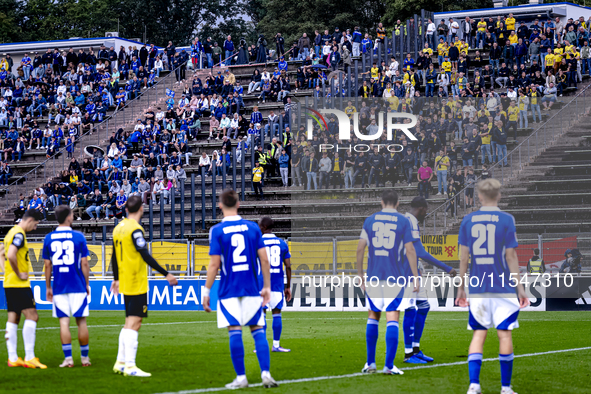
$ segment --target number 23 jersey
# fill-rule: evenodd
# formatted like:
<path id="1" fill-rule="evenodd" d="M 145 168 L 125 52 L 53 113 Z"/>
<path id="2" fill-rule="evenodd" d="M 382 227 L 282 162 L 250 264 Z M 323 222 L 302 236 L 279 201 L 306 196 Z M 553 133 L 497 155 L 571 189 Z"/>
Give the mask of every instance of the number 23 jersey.
<path id="1" fill-rule="evenodd" d="M 55 295 L 74 293 L 86 293 L 86 281 L 81 269 L 81 259 L 89 255 L 86 241 L 83 234 L 73 230 L 69 227 L 58 227 L 57 229 L 46 236 L 44 241 L 43 252 L 43 259 L 51 261 L 53 268 L 53 291 Z"/>
<path id="2" fill-rule="evenodd" d="M 510 294 L 516 292 L 515 280 L 511 280 L 511 274 L 505 256 L 506 249 L 518 247 L 514 217 L 496 207 L 482 207 L 478 210 L 464 217 L 460 227 L 458 243 L 469 248 L 471 258 L 470 271 L 470 277 L 478 277 L 478 284 L 476 279 L 469 280 L 469 290 L 471 294 L 490 293 Z"/>
<path id="3" fill-rule="evenodd" d="M 265 248 L 261 231 L 257 224 L 251 221 L 243 219 L 238 215 L 224 218 L 222 222 L 211 228 L 209 240 L 210 245 L 209 256 L 219 255 L 221 259 L 221 273 L 218 294 L 219 299 L 249 296 L 259 296 L 260 290 L 257 277 L 260 269 L 258 261 L 258 250 Z"/>

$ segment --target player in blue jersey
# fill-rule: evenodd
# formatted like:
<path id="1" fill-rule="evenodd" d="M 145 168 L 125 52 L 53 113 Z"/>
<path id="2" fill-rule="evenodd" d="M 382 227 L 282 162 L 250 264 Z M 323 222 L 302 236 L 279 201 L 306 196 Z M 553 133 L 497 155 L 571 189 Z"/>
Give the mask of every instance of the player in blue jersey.
<path id="1" fill-rule="evenodd" d="M 515 394 L 510 385 L 514 359 L 511 330 L 518 327 L 517 317 L 520 309 L 530 304 L 520 280 L 518 260 L 516 249 L 518 245 L 515 222 L 513 216 L 500 210 L 497 206 L 501 196 L 499 180 L 490 178 L 477 183 L 477 193 L 482 206 L 479 210 L 464 217 L 461 224 L 459 234 L 460 256 L 460 275 L 462 283 L 457 292 L 456 304 L 462 307 L 469 306 L 469 319 L 468 328 L 474 331 L 468 355 L 470 383 L 468 394 L 481 394 L 480 373 L 483 355 L 483 347 L 489 328 L 496 327 L 499 339 L 499 356 L 501 371 L 502 394 Z M 465 289 L 467 280 L 471 299 L 467 300 Z M 470 278 L 465 278 L 470 261 Z"/>
<path id="2" fill-rule="evenodd" d="M 369 312 L 366 331 L 367 361 L 361 372 L 366 373 L 377 373 L 375 358 L 378 335 L 378 326 L 381 312 L 386 312 L 387 325 L 386 336 L 386 359 L 383 374 L 403 374 L 403 372 L 394 366 L 394 361 L 398 343 L 399 330 L 398 323 L 400 311 L 415 306 L 415 298 L 418 291 L 417 262 L 410 223 L 405 216 L 397 212 L 398 202 L 398 194 L 394 191 L 385 191 L 382 198 L 382 210 L 368 217 L 364 223 L 357 249 L 357 270 L 365 289 Z M 366 248 L 368 248 L 368 255 L 367 272 L 364 277 L 363 262 Z M 379 283 L 373 282 L 376 277 Z"/>
<path id="3" fill-rule="evenodd" d="M 86 240 L 82 233 L 71 230 L 71 225 L 74 219 L 72 210 L 67 205 L 60 205 L 55 210 L 55 215 L 59 225 L 56 230 L 52 232 L 45 237 L 42 255 L 45 266 L 46 288 L 47 301 L 53 302 L 53 316 L 59 319 L 62 348 L 65 358 L 60 367 L 73 367 L 71 336 L 69 328 L 71 316 L 75 317 L 78 328 L 78 336 L 81 352 L 81 363 L 83 367 L 90 366 L 89 351 L 89 335 L 86 318 L 89 314 L 88 296 L 90 292 L 89 287 L 89 277 L 88 250 Z M 53 275 L 53 288 L 51 281 Z"/>
<path id="4" fill-rule="evenodd" d="M 406 310 L 403 321 L 405 352 L 405 356 L 404 363 L 410 363 L 421 364 L 432 362 L 434 358 L 424 355 L 420 348 L 420 341 L 424 329 L 426 318 L 430 308 L 425 286 L 422 285 L 417 296 L 416 306 Z M 438 260 L 426 251 L 421 241 L 419 223 L 424 221 L 427 213 L 428 205 L 424 197 L 416 197 L 412 200 L 410 212 L 405 214 L 411 225 L 411 232 L 416 253 L 417 259 L 421 259 L 426 262 L 443 270 L 452 277 L 456 275 L 456 271 L 451 267 Z M 418 273 L 422 277 L 424 269 L 420 261 L 418 264 Z"/>
<path id="5" fill-rule="evenodd" d="M 218 328 L 228 327 L 231 357 L 237 376 L 233 382 L 226 385 L 228 389 L 248 388 L 248 382 L 245 375 L 244 348 L 242 337 L 242 326 L 249 326 L 254 340 L 260 367 L 263 386 L 267 388 L 279 386 L 270 375 L 270 354 L 265 332 L 265 324 L 263 307 L 270 302 L 271 292 L 269 263 L 261 231 L 256 223 L 241 218 L 238 214 L 239 203 L 237 193 L 232 190 L 225 190 L 220 197 L 220 207 L 224 216 L 224 220 L 210 229 L 210 262 L 207 274 L 207 279 L 203 292 L 203 305 L 206 312 L 211 312 L 209 294 L 219 270 L 221 270 L 218 291 L 217 316 Z M 259 287 L 258 276 L 259 269 L 263 276 L 263 288 Z"/>
<path id="6" fill-rule="evenodd" d="M 274 224 L 273 220 L 268 217 L 262 217 L 259 223 L 270 266 L 271 294 L 269 303 L 267 307 L 272 310 L 273 321 L 272 325 L 273 331 L 273 352 L 290 352 L 290 349 L 285 349 L 280 346 L 280 341 L 282 330 L 282 322 L 281 311 L 284 305 L 284 300 L 288 302 L 291 300 L 291 257 L 287 243 L 273 234 L 272 231 Z M 285 268 L 286 284 L 284 281 L 284 275 L 283 264 Z"/>

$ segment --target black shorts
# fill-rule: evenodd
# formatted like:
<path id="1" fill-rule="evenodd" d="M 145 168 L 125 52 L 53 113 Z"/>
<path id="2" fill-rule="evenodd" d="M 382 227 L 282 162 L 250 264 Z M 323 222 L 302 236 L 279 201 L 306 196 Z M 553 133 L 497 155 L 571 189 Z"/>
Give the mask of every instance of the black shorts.
<path id="1" fill-rule="evenodd" d="M 143 294 L 135 295 L 124 295 L 125 309 L 126 313 L 126 317 L 131 316 L 144 317 L 148 317 L 148 299 L 147 292 Z"/>
<path id="2" fill-rule="evenodd" d="M 4 288 L 5 292 L 7 307 L 7 312 L 14 312 L 20 314 L 24 310 L 33 308 L 35 310 L 35 302 L 34 298 L 33 293 L 30 287 L 24 288 Z"/>
<path id="3" fill-rule="evenodd" d="M 473 198 L 474 194 L 474 189 L 470 188 L 467 188 L 466 191 L 466 196 L 469 198 Z"/>

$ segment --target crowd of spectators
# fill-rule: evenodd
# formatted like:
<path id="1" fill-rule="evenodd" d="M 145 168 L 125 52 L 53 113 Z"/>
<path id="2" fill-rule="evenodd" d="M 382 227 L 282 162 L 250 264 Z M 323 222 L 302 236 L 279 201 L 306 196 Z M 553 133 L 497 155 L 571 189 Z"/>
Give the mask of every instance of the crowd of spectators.
<path id="1" fill-rule="evenodd" d="M 100 149 L 76 172 L 78 179 L 62 180 L 64 193 L 55 193 L 54 185 L 48 185 L 48 205 L 76 199 L 90 217 L 123 214 L 113 204 L 97 201 L 96 188 L 101 196 L 108 191 L 113 199 L 139 192 L 146 203 L 170 199 L 170 189 L 178 189 L 179 172 L 189 160 L 188 142 L 202 133 L 212 139 L 223 140 L 223 147 L 209 155 L 203 151 L 198 164 L 208 177 L 229 174 L 234 162 L 240 163 L 243 148 L 254 147 L 255 161 L 252 177 L 257 197 L 263 198 L 263 186 L 271 177 L 279 176 L 282 185 L 310 189 L 395 184 L 417 185 L 418 193 L 429 198 L 431 181 L 437 180 L 437 195 L 448 195 L 452 211 L 459 201 L 458 192 L 466 187 L 465 203 L 472 206 L 475 171 L 480 166 L 481 176 L 491 176 L 490 164 L 507 165 L 508 134 L 516 141 L 518 128 L 529 128 L 529 113 L 536 124 L 570 85 L 576 88 L 591 65 L 589 46 L 589 21 L 531 21 L 516 21 L 512 14 L 495 18 L 440 21 L 438 26 L 430 20 L 419 30 L 427 39 L 416 60 L 409 51 L 401 64 L 394 58 L 371 66 L 357 86 L 353 85 L 357 106 L 350 101 L 344 109 L 351 119 L 357 114 L 361 129 L 374 133 L 378 130 L 377 114 L 385 111 L 412 112 L 420 118 L 413 130 L 416 142 L 399 133 L 392 142 L 381 136 L 380 144 L 401 144 L 402 152 L 390 152 L 374 144 L 367 152 L 319 150 L 320 143 L 340 146 L 335 119 L 330 119 L 328 127 L 316 131 L 313 141 L 306 140 L 302 129 L 292 133 L 292 90 L 313 89 L 313 96 L 327 100 L 344 94 L 340 88 L 332 93 L 325 69 L 349 69 L 352 57 L 374 53 L 386 35 L 381 24 L 376 30 L 376 39 L 359 29 L 316 32 L 313 38 L 304 34 L 287 50 L 281 33 L 274 36 L 275 49 L 261 35 L 256 45 L 248 45 L 244 39 L 235 44 L 229 35 L 221 46 L 209 39 L 193 41 L 189 54 L 169 44 L 160 55 L 154 46 L 119 50 L 101 48 L 97 57 L 92 50 L 75 55 L 49 53 L 36 61 L 23 58 L 21 79 L 13 76 L 5 58 L 0 63 L 2 94 L 6 99 L 7 124 L 17 126 L 3 133 L 3 160 L 17 160 L 25 149 L 53 147 L 55 153 L 64 138 L 71 137 L 71 143 L 111 106 L 122 104 L 143 88 L 149 87 L 162 69 L 177 69 L 177 80 L 184 84 L 180 98 L 168 97 L 165 108 L 149 109 L 133 130 L 115 132 L 102 158 Z M 231 71 L 211 68 L 215 64 L 238 64 L 257 63 L 278 60 L 275 67 L 263 65 L 253 71 L 247 90 Z M 262 101 L 282 102 L 281 110 L 263 117 L 256 105 L 249 117 L 245 115 L 244 96 L 254 94 Z M 31 129 L 37 111 L 41 117 L 47 109 L 55 126 L 46 131 Z M 186 81 L 182 64 L 190 59 L 190 68 L 211 67 L 209 75 L 203 80 L 197 75 Z M 26 94 L 39 94 L 47 103 L 46 107 L 23 101 Z M 28 93 L 6 95 L 10 82 L 23 84 Z M 0 183 L 7 182 L 11 174 L 8 163 L 0 166 Z M 67 107 L 65 113 L 51 113 L 65 94 Z M 288 72 L 288 61 L 298 61 L 296 73 Z M 399 21 L 394 32 L 399 35 L 404 27 Z M 5 110 L 0 102 L 0 125 Z M 236 144 L 236 158 L 232 157 L 232 144 Z M 58 60 L 65 56 L 65 69 Z M 209 128 L 200 123 L 209 118 Z M 121 164 L 122 160 L 131 160 L 127 167 Z M 120 87 L 119 80 L 128 80 Z M 53 67 L 57 55 L 58 67 Z"/>

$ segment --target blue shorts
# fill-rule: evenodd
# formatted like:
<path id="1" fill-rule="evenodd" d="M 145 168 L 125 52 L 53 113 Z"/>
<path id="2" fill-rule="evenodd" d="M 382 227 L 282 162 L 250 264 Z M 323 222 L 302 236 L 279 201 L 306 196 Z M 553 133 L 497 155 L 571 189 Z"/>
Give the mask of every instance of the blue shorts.
<path id="1" fill-rule="evenodd" d="M 473 160 L 472 158 L 470 159 L 463 159 L 463 165 L 464 167 L 468 166 L 472 166 L 473 164 Z"/>

